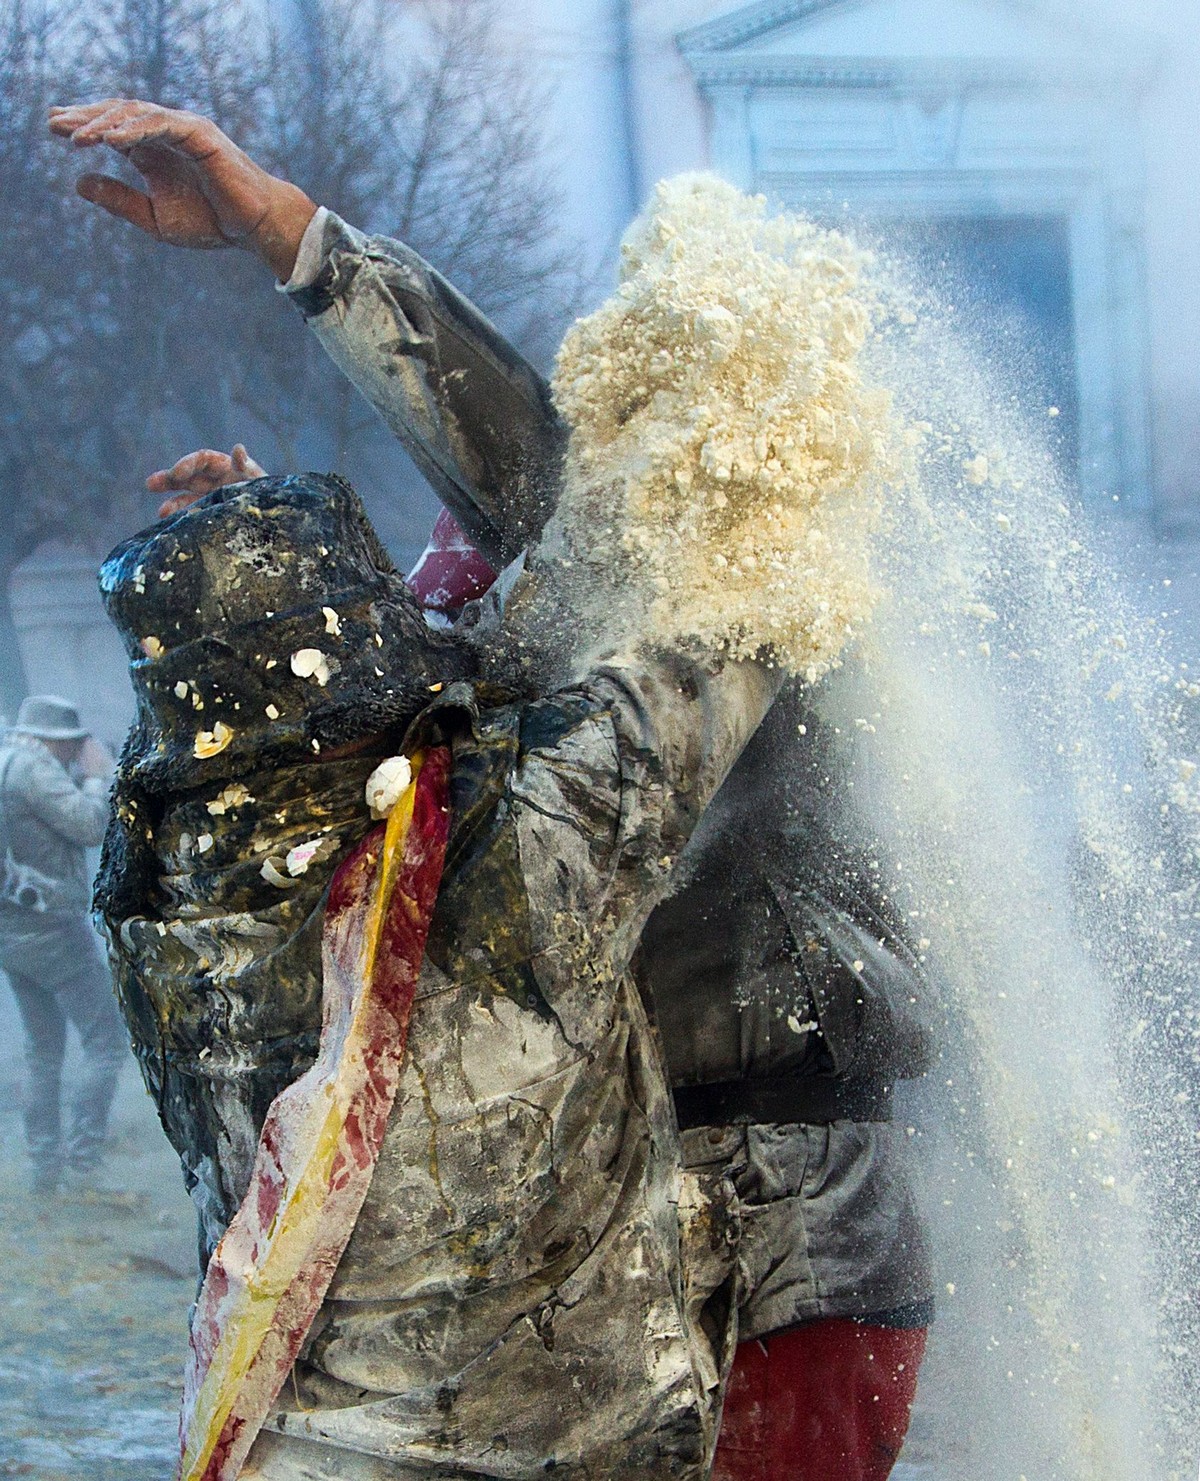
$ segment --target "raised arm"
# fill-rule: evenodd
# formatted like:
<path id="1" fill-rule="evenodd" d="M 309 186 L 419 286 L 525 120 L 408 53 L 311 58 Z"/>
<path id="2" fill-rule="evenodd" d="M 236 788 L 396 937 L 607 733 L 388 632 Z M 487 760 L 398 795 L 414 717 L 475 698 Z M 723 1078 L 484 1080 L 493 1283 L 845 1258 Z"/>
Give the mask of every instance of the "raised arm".
<path id="1" fill-rule="evenodd" d="M 107 99 L 94 103 L 51 108 L 50 131 L 79 148 L 107 147 L 126 158 L 143 176 L 144 191 L 113 177 L 90 172 L 80 177 L 76 188 L 82 197 L 166 244 L 201 249 L 239 247 L 257 254 L 282 282 L 291 274 L 302 237 L 317 208 L 301 189 L 261 169 L 210 120 L 196 114 L 134 99 Z"/>
<path id="2" fill-rule="evenodd" d="M 113 99 L 51 111 L 51 130 L 77 147 L 107 146 L 127 158 L 143 174 L 144 191 L 102 174 L 85 174 L 79 182 L 80 195 L 167 244 L 200 248 L 237 246 L 257 254 L 285 285 L 331 356 L 383 417 L 488 561 L 499 568 L 535 539 L 553 506 L 565 433 L 552 405 L 547 384 L 475 307 L 407 247 L 384 238 L 366 238 L 314 204 L 299 188 L 264 171 L 206 118 L 135 100 Z M 303 242 L 305 261 L 293 279 Z"/>
<path id="3" fill-rule="evenodd" d="M 566 431 L 552 404 L 548 384 L 476 307 L 409 247 L 385 237 L 368 237 L 323 210 L 309 227 L 288 292 L 332 359 L 380 414 L 483 555 L 498 569 L 535 541 L 554 506 Z"/>

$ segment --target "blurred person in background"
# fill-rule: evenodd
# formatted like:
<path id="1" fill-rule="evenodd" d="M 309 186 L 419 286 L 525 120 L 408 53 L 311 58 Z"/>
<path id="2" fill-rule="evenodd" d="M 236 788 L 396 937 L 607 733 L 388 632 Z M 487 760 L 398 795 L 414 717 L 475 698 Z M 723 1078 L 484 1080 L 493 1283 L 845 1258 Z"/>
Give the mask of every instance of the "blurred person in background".
<path id="1" fill-rule="evenodd" d="M 109 756 L 82 725 L 76 706 L 54 695 L 36 695 L 22 702 L 17 720 L 0 741 L 0 962 L 15 996 L 25 1036 L 24 1127 L 34 1193 L 51 1194 L 62 1185 L 86 1186 L 97 1180 L 117 1078 L 127 1050 L 124 1030 L 90 919 L 90 874 L 85 851 L 101 843 L 108 818 Z M 68 1023 L 76 1029 L 83 1057 L 77 1082 L 71 1087 L 69 1124 L 64 1141 L 60 1103 Z"/>

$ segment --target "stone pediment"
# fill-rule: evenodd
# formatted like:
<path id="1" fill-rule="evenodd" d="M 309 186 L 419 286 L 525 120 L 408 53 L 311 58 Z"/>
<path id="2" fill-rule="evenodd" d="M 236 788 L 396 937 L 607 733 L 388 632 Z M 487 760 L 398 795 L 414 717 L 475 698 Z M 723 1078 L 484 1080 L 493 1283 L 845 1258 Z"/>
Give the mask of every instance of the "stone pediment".
<path id="1" fill-rule="evenodd" d="M 762 0 L 679 34 L 678 43 L 701 83 L 865 85 L 952 78 L 959 82 L 984 84 L 1058 79 L 1137 88 L 1149 78 L 1156 51 L 1143 34 L 1092 30 L 1067 11 L 1017 0 Z"/>
<path id="2" fill-rule="evenodd" d="M 762 0 L 732 9 L 677 36 L 679 48 L 709 106 L 711 162 L 729 180 L 783 204 L 825 215 L 847 213 L 878 221 L 938 222 L 1041 221 L 1066 244 L 1077 391 L 1079 477 L 1086 496 L 1105 507 L 1118 492 L 1126 509 L 1145 505 L 1148 487 L 1143 291 L 1139 95 L 1152 78 L 1159 51 L 1142 33 L 1094 29 L 1067 0 Z"/>

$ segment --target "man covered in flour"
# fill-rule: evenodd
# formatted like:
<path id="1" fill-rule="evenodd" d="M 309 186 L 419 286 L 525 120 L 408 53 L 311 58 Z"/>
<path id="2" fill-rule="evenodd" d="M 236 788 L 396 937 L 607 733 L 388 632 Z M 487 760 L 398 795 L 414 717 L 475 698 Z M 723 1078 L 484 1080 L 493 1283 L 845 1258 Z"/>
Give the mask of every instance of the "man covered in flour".
<path id="1" fill-rule="evenodd" d="M 574 1356 L 603 1347 L 609 1369 L 622 1342 L 633 1339 L 639 1373 L 615 1375 L 587 1362 L 571 1376 L 575 1393 L 586 1390 L 580 1414 L 564 1419 L 571 1406 L 544 1391 L 528 1433 L 508 1418 L 482 1445 L 481 1412 L 513 1405 L 513 1383 L 529 1390 L 546 1385 L 548 1374 L 528 1365 L 527 1353 L 507 1373 L 497 1357 L 519 1309 L 527 1331 L 540 1332 L 541 1353 L 572 1353 L 572 1340 L 556 1340 L 572 1279 L 580 1283 L 568 1306 L 581 1329 L 595 1321 L 602 1289 L 611 1303 L 617 1262 L 596 1258 L 604 1239 L 579 1263 L 543 1267 L 541 1284 L 526 1272 L 521 1283 L 500 1281 L 507 1299 L 496 1302 L 493 1273 L 486 1300 L 472 1302 L 465 1269 L 437 1272 L 443 1322 L 455 1326 L 455 1342 L 433 1339 L 436 1361 L 429 1357 L 430 1298 L 415 1298 L 412 1272 L 392 1246 L 369 1248 L 366 1235 L 355 1234 L 297 1374 L 296 1403 L 289 1411 L 286 1397 L 252 1454 L 247 1475 L 426 1475 L 431 1462 L 441 1475 L 539 1475 L 548 1461 L 581 1475 L 703 1475 L 709 1465 L 716 1397 L 731 1329 L 733 1304 L 730 1246 L 721 1249 L 731 1226 L 708 1194 L 732 1172 L 737 1176 L 745 1228 L 740 1295 L 743 1337 L 773 1339 L 774 1334 L 830 1319 L 854 1324 L 848 1350 L 888 1371 L 871 1393 L 856 1393 L 852 1374 L 846 1405 L 869 1418 L 833 1435 L 807 1436 L 794 1411 L 785 1433 L 772 1434 L 757 1395 L 747 1404 L 738 1444 L 724 1445 L 717 1473 L 726 1476 L 840 1474 L 865 1478 L 887 1475 L 904 1431 L 927 1316 L 928 1274 L 920 1228 L 890 1146 L 887 1101 L 898 1068 L 917 1069 L 923 1052 L 906 1013 L 914 969 L 889 927 L 876 917 L 866 929 L 844 909 L 834 868 L 832 910 L 840 932 L 814 925 L 810 880 L 807 906 L 788 908 L 786 870 L 765 881 L 771 899 L 732 904 L 755 923 L 761 914 L 765 930 L 728 936 L 699 974 L 694 956 L 687 970 L 680 972 L 679 910 L 701 919 L 714 902 L 712 867 L 700 864 L 640 954 L 643 977 L 658 1003 L 690 1160 L 698 1168 L 685 1204 L 691 1199 L 691 1229 L 707 1229 L 710 1258 L 693 1264 L 690 1288 L 680 1285 L 680 1266 L 659 1278 L 666 1283 L 655 1297 L 635 1277 L 656 1262 L 644 1258 L 653 1244 L 659 1256 L 672 1244 L 659 1209 L 649 1221 L 655 1232 L 627 1268 L 614 1311 L 607 1312 L 604 1342 L 577 1345 Z M 54 128 L 79 144 L 106 143 L 131 156 L 148 183 L 147 195 L 104 177 L 84 177 L 80 193 L 170 242 L 217 246 L 234 240 L 260 252 L 297 303 L 331 353 L 403 440 L 476 546 L 495 566 L 507 561 L 535 540 L 555 502 L 558 460 L 564 435 L 544 385 L 482 319 L 426 266 L 395 243 L 363 238 L 293 188 L 269 179 L 202 119 L 120 101 L 55 114 Z M 775 682 L 753 665 L 727 665 L 698 690 L 689 676 L 680 686 L 622 677 L 623 694 L 637 692 L 638 740 L 624 757 L 618 740 L 619 791 L 628 793 L 631 757 L 656 733 L 649 750 L 676 767 L 674 777 L 640 775 L 634 791 L 688 794 L 685 820 L 637 827 L 636 888 L 603 905 L 594 883 L 528 876 L 529 845 L 519 850 L 527 908 L 538 917 L 522 953 L 527 975 L 530 943 L 549 930 L 532 955 L 563 953 L 565 943 L 555 940 L 550 906 L 567 888 L 573 914 L 604 919 L 605 955 L 618 983 L 651 906 L 667 892 L 666 863 L 672 860 L 762 712 Z M 240 1101 L 231 1076 L 165 1069 L 157 1086 L 165 1104 L 177 1109 L 166 1118 L 208 1217 L 208 1244 L 218 1235 L 245 1189 L 253 1138 L 270 1096 L 312 1055 L 312 983 L 307 987 L 308 1043 L 292 1034 L 286 1054 L 244 1076 Z M 749 1021 L 739 1000 L 738 974 L 801 973 L 803 952 L 815 997 L 825 1008 L 839 976 L 846 991 L 872 1002 L 870 1013 L 823 1037 L 815 1009 L 783 1054 L 772 1052 L 769 1033 L 755 1049 L 752 1034 L 730 1061 L 719 1031 L 706 1046 L 678 1029 L 687 1016 L 685 977 L 716 990 L 710 1010 L 733 1024 Z M 642 1140 L 652 1151 L 631 1185 L 639 1190 L 622 1212 L 617 1248 L 626 1261 L 645 1221 L 638 1202 L 651 1209 L 668 1161 L 678 1157 L 663 1100 L 650 1090 L 652 1060 L 648 1047 L 631 1057 L 629 1049 L 648 1033 L 626 985 L 619 988 L 625 1061 L 603 1080 L 626 1113 L 634 1103 L 651 1130 Z M 151 485 L 178 496 L 170 507 L 175 512 L 209 489 L 257 470 L 213 454 L 194 455 Z M 579 695 L 544 700 L 578 721 L 564 729 L 560 718 L 537 736 L 538 767 L 547 749 L 560 767 L 594 713 L 574 712 Z M 480 719 L 447 721 L 457 711 L 443 702 L 437 722 L 449 737 L 457 767 L 479 768 Z M 650 1330 L 672 1305 L 685 1361 L 667 1382 L 673 1398 L 664 1404 L 663 1374 L 672 1364 L 646 1355 L 663 1341 Z M 541 1001 L 557 1031 L 578 1047 L 584 1038 L 566 1036 L 561 982 L 548 994 L 544 983 L 526 982 L 526 1011 Z M 561 1160 L 550 1171 L 586 1205 L 566 1128 L 570 1115 L 558 1127 Z M 612 787 L 601 770 L 589 774 L 584 811 L 592 831 Z M 371 1227 L 373 1203 L 396 1209 L 397 1188 L 385 1190 L 380 1173 L 389 1165 L 386 1143 L 361 1227 Z M 452 560 L 435 583 L 426 582 L 438 605 L 454 608 L 469 590 L 455 592 Z M 488 1383 L 471 1392 L 483 1368 L 460 1362 L 471 1343 L 501 1343 L 488 1352 Z M 446 1205 L 445 1171 L 455 1165 L 441 1148 L 434 1182 L 423 1189 L 432 1204 Z M 503 809 L 545 818 L 529 789 L 504 793 Z M 206 1149 L 193 1148 L 197 1084 L 211 1124 Z M 126 983 L 145 975 L 144 944 L 127 961 Z M 464 907 L 474 921 L 489 915 L 478 894 L 463 893 Z M 563 845 L 544 822 L 536 845 L 551 855 Z M 235 515 L 225 513 L 207 538 L 228 540 Z M 426 1352 L 424 1363 L 408 1352 L 402 1360 L 394 1347 L 406 1337 Z M 839 1185 L 847 1194 L 842 1207 L 854 1205 L 857 1228 L 838 1218 Z M 413 717 L 402 706 L 383 716 L 392 730 Z M 471 1329 L 470 1313 L 487 1308 L 493 1326 Z M 109 922 L 119 931 L 128 925 L 110 895 Z M 905 1332 L 898 1361 L 883 1333 Z M 436 1440 L 431 1431 L 431 1384 L 439 1396 Z M 472 1434 L 446 1420 L 460 1404 Z M 845 1367 L 846 1340 L 824 1350 Z M 603 713 L 616 717 L 623 712 L 606 689 Z M 140 1045 L 148 1074 L 154 1078 L 150 1039 Z M 507 981 L 501 994 L 520 1003 L 523 990 Z M 725 732 L 718 757 L 705 731 Z M 439 918 L 435 915 L 430 960 L 436 965 Z M 347 673 L 322 688 L 354 687 Z M 365 740 L 336 726 L 338 742 Z M 609 1148 L 620 1160 L 628 1131 Z M 508 1107 L 522 1101 L 511 1086 L 504 1092 Z M 631 1318 L 623 1335 L 607 1319 Z M 450 914 L 445 882 L 438 915 Z M 579 942 L 564 957 L 579 967 Z M 819 1215 L 805 1228 L 804 1213 L 809 1205 Z M 443 649 L 429 673 L 450 662 Z M 487 994 L 506 976 L 493 970 Z M 438 1126 L 441 1112 L 428 1105 L 428 1119 Z M 488 1222 L 459 1226 L 457 1238 Z M 540 1116 L 557 1125 L 556 1114 L 541 1106 Z M 690 1366 L 692 1379 L 679 1387 L 679 1374 Z M 519 739 L 508 760 L 525 755 Z M 560 1438 L 547 1414 L 558 1413 Z M 770 1346 L 757 1342 L 770 1367 Z M 605 853 L 605 869 L 622 851 Z M 608 1264 L 607 1274 L 594 1280 L 596 1268 Z M 752 1384 L 767 1376 L 755 1373 L 742 1381 Z M 561 814 L 562 781 L 554 789 Z M 339 1460 L 312 1459 L 339 1451 Z M 339 1311 L 354 1318 L 338 1326 Z"/>

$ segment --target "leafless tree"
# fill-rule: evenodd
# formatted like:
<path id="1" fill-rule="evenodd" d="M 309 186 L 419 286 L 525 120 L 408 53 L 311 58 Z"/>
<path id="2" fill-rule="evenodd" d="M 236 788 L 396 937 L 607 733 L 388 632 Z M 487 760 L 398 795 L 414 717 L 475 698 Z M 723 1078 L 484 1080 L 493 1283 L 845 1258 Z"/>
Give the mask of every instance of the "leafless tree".
<path id="1" fill-rule="evenodd" d="M 170 253 L 76 201 L 70 188 L 70 156 L 44 139 L 45 105 L 72 96 L 139 95 L 208 113 L 259 158 L 357 225 L 406 239 L 490 312 L 535 358 L 544 359 L 579 301 L 580 280 L 571 257 L 553 247 L 559 202 L 546 161 L 537 89 L 498 45 L 493 0 L 419 0 L 402 7 L 373 0 L 294 0 L 286 24 L 249 0 L 93 0 L 78 22 L 54 21 L 50 9 L 31 17 L 29 0 L 0 0 L 0 117 L 8 146 L 0 162 L 0 325 L 9 393 L 0 428 L 0 474 L 16 511 L 0 535 L 0 579 L 37 542 L 67 529 L 97 547 L 150 515 L 140 484 L 145 473 L 192 447 L 245 441 L 275 470 L 312 466 L 393 476 L 395 455 L 379 423 L 352 395 L 300 324 L 266 288 L 258 265 L 237 252 Z M 19 698 L 20 674 L 0 656 L 0 708 Z"/>
<path id="2" fill-rule="evenodd" d="M 553 246 L 561 203 L 536 120 L 544 113 L 536 85 L 497 44 L 496 5 L 490 0 L 432 0 L 404 9 L 367 0 L 302 0 L 295 31 L 272 34 L 254 146 L 256 153 L 356 226 L 404 239 L 504 326 L 535 362 L 547 360 L 583 295 L 577 255 Z M 376 423 L 311 345 L 298 343 L 293 329 L 258 297 L 254 334 L 274 347 L 261 364 L 247 365 L 234 392 L 237 403 L 271 432 L 284 458 L 294 465 L 313 427 L 321 427 L 331 461 L 340 467 L 361 443 L 377 435 Z"/>
<path id="3" fill-rule="evenodd" d="M 0 0 L 0 128 L 5 142 L 0 154 L 0 419 L 0 591 L 5 591 L 12 570 L 66 515 L 79 410 L 89 402 L 93 367 L 77 358 L 77 304 L 61 288 L 60 261 L 73 254 L 75 214 L 68 209 L 65 162 L 46 136 L 44 117 L 60 86 L 71 87 L 74 80 L 62 56 L 71 54 L 74 40 L 64 15 L 32 0 Z M 0 600 L 0 710 L 10 712 L 24 690 L 24 677 L 8 604 Z"/>

